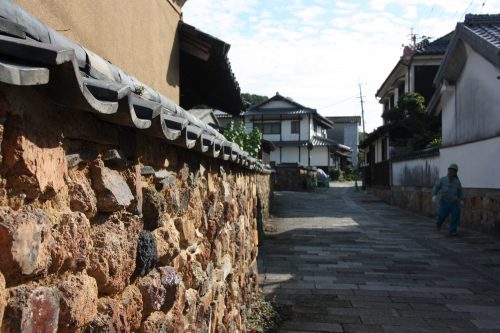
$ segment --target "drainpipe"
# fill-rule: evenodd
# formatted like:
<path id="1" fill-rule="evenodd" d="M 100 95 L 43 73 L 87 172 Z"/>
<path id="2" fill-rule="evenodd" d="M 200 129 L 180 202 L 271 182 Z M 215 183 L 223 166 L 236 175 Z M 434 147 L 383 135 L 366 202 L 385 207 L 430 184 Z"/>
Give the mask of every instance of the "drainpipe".
<path id="1" fill-rule="evenodd" d="M 301 162 L 301 121 L 302 117 L 299 117 L 299 138 L 298 142 L 300 143 L 298 143 L 299 165 Z"/>
<path id="2" fill-rule="evenodd" d="M 392 205 L 394 203 L 393 196 L 392 185 L 393 187 L 393 182 L 392 157 L 391 151 L 390 146 L 391 148 L 390 141 L 390 130 L 387 136 L 387 144 L 388 146 L 386 148 L 388 153 L 389 167 L 389 183 L 390 197 L 390 201 Z"/>
<path id="3" fill-rule="evenodd" d="M 309 142 L 310 144 L 311 136 L 311 118 L 310 114 L 308 114 L 308 118 L 309 128 L 308 133 L 309 131 L 308 139 L 309 137 Z M 312 149 L 309 149 L 309 143 L 308 146 L 308 166 L 312 165 L 310 163 L 310 150 Z"/>
<path id="4" fill-rule="evenodd" d="M 281 114 L 279 118 L 280 122 L 280 142 L 282 142 L 282 116 Z M 282 163 L 282 147 L 280 147 L 280 163 Z"/>

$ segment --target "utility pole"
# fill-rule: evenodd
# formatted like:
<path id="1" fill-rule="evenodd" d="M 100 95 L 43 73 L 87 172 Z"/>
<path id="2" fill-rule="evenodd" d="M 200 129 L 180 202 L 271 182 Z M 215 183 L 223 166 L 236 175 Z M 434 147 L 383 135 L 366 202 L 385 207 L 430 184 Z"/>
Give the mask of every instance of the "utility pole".
<path id="1" fill-rule="evenodd" d="M 363 134 L 364 136 L 366 132 L 365 129 L 364 110 L 364 105 L 362 93 L 361 83 L 358 83 L 360 96 L 361 109 L 362 121 Z"/>

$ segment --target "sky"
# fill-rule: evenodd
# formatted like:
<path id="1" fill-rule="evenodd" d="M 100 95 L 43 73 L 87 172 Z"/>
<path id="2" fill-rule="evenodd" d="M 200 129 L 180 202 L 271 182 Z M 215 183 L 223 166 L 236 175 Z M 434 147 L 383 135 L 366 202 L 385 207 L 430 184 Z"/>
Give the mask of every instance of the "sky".
<path id="1" fill-rule="evenodd" d="M 277 92 L 305 106 L 317 109 L 324 116 L 361 116 L 360 86 L 364 103 L 366 132 L 370 132 L 382 124 L 381 114 L 382 106 L 375 97 L 375 93 L 397 63 L 402 53 L 402 44 L 409 45 L 412 30 L 420 38 L 426 36 L 434 40 L 454 30 L 457 22 L 463 21 L 465 13 L 484 14 L 500 14 L 500 0 L 366 0 L 360 1 L 306 0 L 188 0 L 183 8 L 183 17 L 185 22 L 230 44 L 231 48 L 228 55 L 234 73 L 242 92 L 272 97 Z"/>

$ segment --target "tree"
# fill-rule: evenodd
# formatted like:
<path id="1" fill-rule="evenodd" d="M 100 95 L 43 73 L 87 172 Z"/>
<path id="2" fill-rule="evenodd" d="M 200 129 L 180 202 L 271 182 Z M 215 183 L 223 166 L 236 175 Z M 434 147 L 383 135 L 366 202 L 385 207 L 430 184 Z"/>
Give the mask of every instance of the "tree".
<path id="1" fill-rule="evenodd" d="M 399 146 L 405 147 L 406 150 L 413 151 L 435 146 L 440 142 L 441 132 L 441 118 L 426 114 L 425 98 L 417 93 L 405 93 L 399 100 L 397 105 L 391 109 L 384 112 L 382 116 L 385 120 L 394 123 L 399 123 L 405 127 L 408 131 L 409 137 L 392 141 Z"/>
<path id="2" fill-rule="evenodd" d="M 267 96 L 252 94 L 246 93 L 242 93 L 241 95 L 244 102 L 250 106 L 254 106 L 262 103 L 268 100 L 268 98 Z"/>
<path id="3" fill-rule="evenodd" d="M 242 149 L 246 151 L 253 157 L 258 158 L 258 156 L 261 144 L 261 137 L 262 137 L 260 129 L 255 127 L 250 133 L 246 133 L 244 125 L 242 122 L 236 122 L 231 121 L 228 127 L 224 132 L 226 138 L 239 145 Z"/>

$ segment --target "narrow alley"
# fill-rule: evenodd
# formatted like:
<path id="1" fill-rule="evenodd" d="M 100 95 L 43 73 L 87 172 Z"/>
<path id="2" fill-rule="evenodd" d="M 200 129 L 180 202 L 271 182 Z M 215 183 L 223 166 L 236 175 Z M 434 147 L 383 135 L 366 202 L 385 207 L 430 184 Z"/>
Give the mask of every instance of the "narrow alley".
<path id="1" fill-rule="evenodd" d="M 500 243 L 482 234 L 461 229 L 459 237 L 448 238 L 446 230 L 436 231 L 433 220 L 407 212 L 386 204 L 365 192 L 356 192 L 350 183 L 312 192 L 275 192 L 274 213 L 270 223 L 275 231 L 266 237 L 259 251 L 260 283 L 267 296 L 289 309 L 290 317 L 283 325 L 280 332 L 500 332 Z"/>

